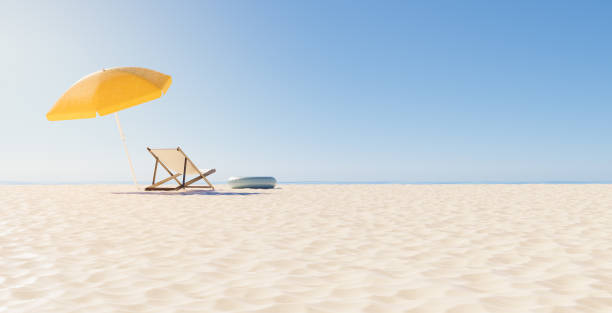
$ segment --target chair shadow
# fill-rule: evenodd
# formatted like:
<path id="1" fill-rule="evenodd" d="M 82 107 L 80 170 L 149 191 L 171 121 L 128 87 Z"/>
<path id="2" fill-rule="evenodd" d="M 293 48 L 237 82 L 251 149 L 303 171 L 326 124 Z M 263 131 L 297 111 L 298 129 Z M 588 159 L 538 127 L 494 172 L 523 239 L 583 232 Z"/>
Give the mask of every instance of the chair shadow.
<path id="1" fill-rule="evenodd" d="M 262 193 L 256 192 L 222 192 L 218 191 L 198 190 L 190 190 L 186 191 L 179 192 L 171 191 L 153 191 L 131 192 L 112 192 L 112 194 L 121 194 L 144 195 L 155 195 L 178 196 L 199 195 L 222 196 L 237 196 L 256 195 Z"/>

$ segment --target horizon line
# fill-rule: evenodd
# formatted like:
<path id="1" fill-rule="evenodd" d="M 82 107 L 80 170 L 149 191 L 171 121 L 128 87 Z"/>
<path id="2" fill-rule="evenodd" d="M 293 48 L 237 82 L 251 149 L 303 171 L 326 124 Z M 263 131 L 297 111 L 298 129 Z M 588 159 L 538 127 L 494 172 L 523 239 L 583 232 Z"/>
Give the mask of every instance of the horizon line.
<path id="1" fill-rule="evenodd" d="M 289 180 L 287 181 L 278 181 L 276 185 L 283 184 L 302 184 L 306 185 L 325 184 L 345 185 L 356 184 L 392 184 L 415 185 L 451 185 L 502 184 L 514 185 L 527 184 L 612 184 L 612 180 L 520 180 L 513 181 L 495 180 L 490 180 L 442 181 L 419 181 L 397 180 L 374 180 L 370 181 L 332 180 Z M 0 181 L 0 185 L 132 185 L 133 181 L 112 181 L 52 181 L 48 182 L 42 181 L 13 181 L 8 180 L 4 181 Z M 227 181 L 210 181 L 215 184 L 227 184 Z M 148 183 L 138 182 L 139 185 L 144 185 Z"/>

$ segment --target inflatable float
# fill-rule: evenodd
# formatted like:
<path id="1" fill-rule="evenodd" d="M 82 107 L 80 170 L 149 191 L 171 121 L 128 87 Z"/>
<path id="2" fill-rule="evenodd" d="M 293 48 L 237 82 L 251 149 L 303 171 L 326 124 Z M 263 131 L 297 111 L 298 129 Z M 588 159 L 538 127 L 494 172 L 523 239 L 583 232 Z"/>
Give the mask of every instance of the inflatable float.
<path id="1" fill-rule="evenodd" d="M 229 177 L 228 182 L 229 186 L 234 189 L 248 188 L 259 189 L 269 189 L 274 188 L 277 182 L 274 177 Z"/>

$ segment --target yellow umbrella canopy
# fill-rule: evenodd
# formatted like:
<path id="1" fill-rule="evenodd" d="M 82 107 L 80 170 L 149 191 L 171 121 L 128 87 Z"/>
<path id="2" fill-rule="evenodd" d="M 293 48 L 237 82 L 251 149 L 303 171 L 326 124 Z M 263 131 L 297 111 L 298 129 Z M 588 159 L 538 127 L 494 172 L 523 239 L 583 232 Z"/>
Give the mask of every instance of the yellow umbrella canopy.
<path id="1" fill-rule="evenodd" d="M 168 89 L 171 83 L 171 77 L 150 69 L 134 67 L 117 67 L 96 72 L 89 75 L 76 82 L 55 104 L 47 114 L 47 119 L 51 121 L 90 118 L 96 117 L 96 113 L 102 116 L 146 102 L 161 97 Z"/>
<path id="2" fill-rule="evenodd" d="M 96 72 L 84 77 L 68 89 L 49 111 L 46 116 L 49 121 L 69 120 L 74 119 L 94 118 L 98 114 L 102 116 L 115 112 L 115 118 L 125 151 L 127 155 L 134 184 L 137 184 L 133 165 L 129 155 L 123 132 L 116 112 L 160 97 L 165 94 L 172 82 L 170 76 L 149 69 L 136 67 L 117 67 Z"/>

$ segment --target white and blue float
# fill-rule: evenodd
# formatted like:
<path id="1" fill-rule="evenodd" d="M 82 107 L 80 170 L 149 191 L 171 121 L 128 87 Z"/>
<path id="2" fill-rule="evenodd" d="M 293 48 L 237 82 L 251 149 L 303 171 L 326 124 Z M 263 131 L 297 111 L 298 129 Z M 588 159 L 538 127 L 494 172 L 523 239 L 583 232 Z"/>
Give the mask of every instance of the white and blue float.
<path id="1" fill-rule="evenodd" d="M 274 188 L 277 182 L 274 177 L 229 177 L 228 182 L 229 186 L 234 189 L 252 188 L 253 189 L 270 189 Z"/>

